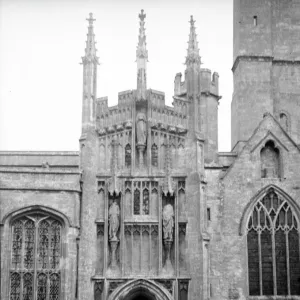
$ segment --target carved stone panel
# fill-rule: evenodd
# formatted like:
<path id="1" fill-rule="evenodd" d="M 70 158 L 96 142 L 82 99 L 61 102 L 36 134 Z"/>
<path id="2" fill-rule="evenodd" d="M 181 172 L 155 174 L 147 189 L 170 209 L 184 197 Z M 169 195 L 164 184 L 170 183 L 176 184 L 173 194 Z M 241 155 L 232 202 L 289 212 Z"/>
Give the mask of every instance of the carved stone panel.
<path id="1" fill-rule="evenodd" d="M 156 275 L 158 272 L 158 259 L 159 255 L 158 232 L 158 225 L 148 224 L 125 224 L 124 232 L 126 249 L 125 250 L 125 266 L 124 268 L 126 275 L 139 274 L 139 275 L 143 274 L 147 275 L 151 274 Z"/>
<path id="2" fill-rule="evenodd" d="M 103 274 L 104 262 L 104 223 L 100 223 L 98 224 L 97 225 L 97 257 L 96 270 L 96 274 L 102 275 Z"/>

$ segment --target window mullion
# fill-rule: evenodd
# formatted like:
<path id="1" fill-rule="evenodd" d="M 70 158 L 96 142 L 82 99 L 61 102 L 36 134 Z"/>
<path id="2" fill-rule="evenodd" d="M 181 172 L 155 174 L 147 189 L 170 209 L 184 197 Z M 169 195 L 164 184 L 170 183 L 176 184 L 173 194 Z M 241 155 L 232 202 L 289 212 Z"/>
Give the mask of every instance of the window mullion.
<path id="1" fill-rule="evenodd" d="M 21 257 L 21 264 L 20 262 L 21 272 L 19 268 L 18 272 L 20 275 L 20 300 L 23 300 L 23 282 L 24 268 L 25 250 L 25 222 L 22 222 L 22 234 Z"/>
<path id="2" fill-rule="evenodd" d="M 272 254 L 273 272 L 273 286 L 274 296 L 278 295 L 277 294 L 277 289 L 276 272 L 276 261 L 275 244 L 275 229 L 276 228 L 272 227 L 271 235 L 272 245 Z"/>
<path id="3" fill-rule="evenodd" d="M 259 261 L 259 277 L 260 291 L 260 295 L 263 295 L 262 280 L 262 260 L 261 255 L 262 257 L 261 248 L 261 230 L 259 230 L 258 232 L 257 230 L 258 238 L 258 245 Z"/>
<path id="4" fill-rule="evenodd" d="M 33 254 L 34 260 L 33 278 L 33 300 L 36 300 L 37 298 L 37 262 L 38 256 L 37 258 L 38 236 L 38 224 L 36 221 L 35 226 L 34 246 L 34 256 Z"/>
<path id="5" fill-rule="evenodd" d="M 289 256 L 289 246 L 288 235 L 289 231 L 285 231 L 286 245 L 286 257 L 287 273 L 287 289 L 288 293 L 286 294 L 290 295 L 291 291 L 290 293 L 290 273 Z"/>
<path id="6" fill-rule="evenodd" d="M 138 214 L 142 215 L 142 198 L 143 190 L 142 181 L 140 181 L 140 191 L 139 189 L 140 193 L 140 213 Z"/>
<path id="7" fill-rule="evenodd" d="M 22 270 L 22 271 L 17 272 L 20 274 L 20 300 L 23 300 L 23 291 L 24 277 L 23 279 L 25 271 Z"/>
<path id="8" fill-rule="evenodd" d="M 51 268 L 50 263 L 50 250 L 52 231 L 52 227 L 50 226 L 50 222 L 49 220 L 48 233 L 48 240 L 47 263 L 47 267 L 48 271 L 50 271 Z M 46 288 L 46 300 L 49 300 L 50 290 L 50 273 L 51 272 L 46 272 L 47 277 Z"/>
<path id="9" fill-rule="evenodd" d="M 20 264 L 21 270 L 24 270 L 24 266 L 25 252 L 25 222 L 22 222 L 22 238 L 21 253 L 21 258 L 20 256 L 21 262 Z"/>

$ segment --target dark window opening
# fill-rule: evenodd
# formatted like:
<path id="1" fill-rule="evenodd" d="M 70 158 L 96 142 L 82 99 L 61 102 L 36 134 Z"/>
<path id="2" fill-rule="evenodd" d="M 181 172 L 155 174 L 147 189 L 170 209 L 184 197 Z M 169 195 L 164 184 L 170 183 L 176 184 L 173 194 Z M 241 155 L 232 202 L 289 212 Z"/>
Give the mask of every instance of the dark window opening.
<path id="1" fill-rule="evenodd" d="M 256 26 L 258 25 L 258 20 L 257 16 L 254 16 L 253 19 L 253 25 Z"/>
<path id="2" fill-rule="evenodd" d="M 286 200 L 282 198 L 271 188 L 266 195 L 255 205 L 248 222 L 247 231 L 248 265 L 249 291 L 249 296 L 285 296 L 300 295 L 300 287 L 299 283 L 300 277 L 300 268 L 299 229 L 296 217 L 292 209 Z"/>
<path id="3" fill-rule="evenodd" d="M 211 221 L 211 212 L 210 208 L 207 208 L 207 220 L 210 221 Z"/>

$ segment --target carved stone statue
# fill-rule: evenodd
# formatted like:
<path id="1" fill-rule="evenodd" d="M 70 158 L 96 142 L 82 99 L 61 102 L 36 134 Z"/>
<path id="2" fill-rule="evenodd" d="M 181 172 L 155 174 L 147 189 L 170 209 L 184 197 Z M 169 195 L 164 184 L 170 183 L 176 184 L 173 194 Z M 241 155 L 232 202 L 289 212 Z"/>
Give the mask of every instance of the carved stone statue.
<path id="1" fill-rule="evenodd" d="M 163 239 L 165 240 L 172 241 L 173 239 L 174 220 L 174 213 L 173 206 L 170 204 L 166 204 L 163 209 L 163 214 L 162 212 L 163 218 Z"/>
<path id="2" fill-rule="evenodd" d="M 145 113 L 141 112 L 139 112 L 136 117 L 136 129 L 137 145 L 146 145 L 147 133 L 146 118 Z"/>
<path id="3" fill-rule="evenodd" d="M 109 208 L 109 240 L 112 241 L 118 241 L 117 234 L 119 227 L 119 220 L 120 210 L 118 205 L 114 199 L 113 202 Z"/>

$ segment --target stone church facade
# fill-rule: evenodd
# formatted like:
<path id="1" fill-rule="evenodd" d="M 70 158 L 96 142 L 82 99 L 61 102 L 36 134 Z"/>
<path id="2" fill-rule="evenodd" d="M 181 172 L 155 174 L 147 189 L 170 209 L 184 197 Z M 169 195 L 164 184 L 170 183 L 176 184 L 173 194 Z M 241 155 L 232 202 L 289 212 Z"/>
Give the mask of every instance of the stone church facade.
<path id="1" fill-rule="evenodd" d="M 90 13 L 85 55 L 82 59 L 83 81 L 82 129 L 79 152 L 0 152 L 0 167 L 1 299 L 20 300 L 62 300 L 69 299 L 92 300 L 121 300 L 268 299 L 300 299 L 300 152 L 300 104 L 300 5 L 297 1 L 283 0 L 234 0 L 234 43 L 233 64 L 234 90 L 232 104 L 232 152 L 218 152 L 218 105 L 219 101 L 218 74 L 202 68 L 193 17 L 191 17 L 184 81 L 181 72 L 175 75 L 173 107 L 166 106 L 164 92 L 147 88 L 147 57 L 144 11 L 139 14 L 139 33 L 136 53 L 137 65 L 137 85 L 135 89 L 118 93 L 118 105 L 109 108 L 107 97 L 97 98 L 97 64 L 93 18 Z"/>

